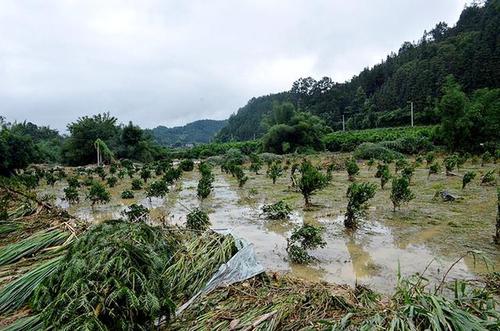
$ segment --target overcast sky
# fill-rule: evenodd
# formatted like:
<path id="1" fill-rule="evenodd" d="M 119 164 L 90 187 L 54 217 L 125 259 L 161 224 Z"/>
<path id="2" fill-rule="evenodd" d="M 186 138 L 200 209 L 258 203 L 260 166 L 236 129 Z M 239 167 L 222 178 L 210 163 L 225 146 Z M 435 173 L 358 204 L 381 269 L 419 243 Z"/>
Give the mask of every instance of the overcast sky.
<path id="1" fill-rule="evenodd" d="M 146 127 L 181 125 L 202 118 L 225 119 L 252 97 L 287 90 L 296 78 L 311 76 L 317 78 L 328 76 L 339 82 L 347 80 L 364 68 L 379 63 L 390 51 L 397 51 L 402 42 L 418 40 L 425 29 L 430 30 L 440 20 L 455 25 L 466 0 L 282 0 L 225 0 L 173 1 L 157 0 L 119 1 L 109 0 L 0 0 L 0 115 L 11 121 L 27 120 L 64 131 L 66 124 L 82 116 L 109 110 L 121 122 L 132 121 Z"/>

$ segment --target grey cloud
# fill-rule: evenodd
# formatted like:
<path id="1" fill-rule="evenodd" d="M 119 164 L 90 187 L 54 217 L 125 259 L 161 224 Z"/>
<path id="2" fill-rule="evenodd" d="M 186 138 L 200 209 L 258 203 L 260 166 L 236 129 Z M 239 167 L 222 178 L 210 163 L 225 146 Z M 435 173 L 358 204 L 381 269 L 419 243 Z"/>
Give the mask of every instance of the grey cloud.
<path id="1" fill-rule="evenodd" d="M 402 41 L 419 39 L 424 29 L 429 29 L 440 20 L 455 24 L 464 5 L 462 0 L 350 1 L 303 0 L 291 1 L 169 1 L 153 0 L 131 1 L 57 1 L 28 1 L 6 0 L 0 3 L 0 114 L 11 120 L 27 120 L 64 130 L 65 125 L 81 116 L 108 110 L 123 122 L 131 120 L 145 127 L 160 125 L 172 126 L 203 118 L 226 118 L 252 97 L 288 89 L 294 80 L 302 76 L 330 76 L 336 81 L 345 81 L 365 67 L 377 63 L 391 51 L 397 51 Z"/>

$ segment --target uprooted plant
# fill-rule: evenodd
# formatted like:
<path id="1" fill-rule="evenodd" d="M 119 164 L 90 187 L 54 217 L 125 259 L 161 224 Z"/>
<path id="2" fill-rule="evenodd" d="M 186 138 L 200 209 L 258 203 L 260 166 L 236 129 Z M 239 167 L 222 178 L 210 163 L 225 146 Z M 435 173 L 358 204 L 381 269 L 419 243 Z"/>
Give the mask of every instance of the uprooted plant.
<path id="1" fill-rule="evenodd" d="M 292 209 L 289 204 L 282 200 L 279 201 L 273 204 L 269 204 L 265 205 L 262 207 L 262 211 L 266 216 L 269 219 L 275 220 L 280 219 L 284 219 L 288 218 L 292 211 Z"/>

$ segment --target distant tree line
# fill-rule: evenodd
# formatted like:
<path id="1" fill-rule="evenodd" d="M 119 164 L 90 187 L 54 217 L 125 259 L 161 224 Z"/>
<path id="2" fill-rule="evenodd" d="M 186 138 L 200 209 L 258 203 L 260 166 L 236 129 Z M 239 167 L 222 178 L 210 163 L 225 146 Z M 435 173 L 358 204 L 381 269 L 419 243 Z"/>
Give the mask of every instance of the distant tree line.
<path id="1" fill-rule="evenodd" d="M 56 130 L 43 126 L 38 126 L 30 122 L 16 123 L 8 123 L 1 119 L 0 124 L 0 175 L 8 175 L 17 169 L 21 169 L 32 163 L 60 163 L 75 166 L 96 163 L 96 142 L 99 138 L 112 153 L 112 157 L 118 159 L 128 159 L 143 162 L 148 162 L 167 156 L 167 150 L 153 141 L 152 137 L 139 127 L 130 122 L 126 125 L 118 124 L 116 118 L 107 113 L 103 113 L 91 117 L 85 116 L 68 125 L 69 136 L 61 136 Z M 111 161 L 108 156 L 107 162 Z"/>

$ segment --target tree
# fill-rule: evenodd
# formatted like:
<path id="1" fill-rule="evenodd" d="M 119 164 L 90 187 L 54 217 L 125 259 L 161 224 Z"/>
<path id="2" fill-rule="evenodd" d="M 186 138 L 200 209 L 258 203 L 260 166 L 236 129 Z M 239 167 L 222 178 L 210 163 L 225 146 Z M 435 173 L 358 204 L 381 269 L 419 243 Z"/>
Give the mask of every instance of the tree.
<path id="1" fill-rule="evenodd" d="M 94 144 L 98 138 L 113 150 L 117 145 L 119 138 L 119 129 L 116 124 L 117 119 L 108 113 L 104 113 L 89 117 L 85 116 L 78 119 L 76 122 L 68 124 L 68 130 L 70 134 L 63 146 L 62 152 L 64 161 L 71 165 L 81 165 L 90 164 L 95 161 L 95 151 Z"/>
<path id="2" fill-rule="evenodd" d="M 131 189 L 137 191 L 142 189 L 142 185 L 143 185 L 141 180 L 137 178 L 134 178 L 131 183 Z"/>
<path id="3" fill-rule="evenodd" d="M 377 169 L 377 173 L 376 171 L 375 177 L 380 178 L 381 182 L 380 181 L 381 187 L 382 191 L 383 190 L 386 183 L 388 182 L 391 177 L 389 168 L 388 164 L 382 163 L 384 164 L 378 164 Z"/>
<path id="4" fill-rule="evenodd" d="M 328 180 L 326 175 L 320 172 L 317 168 L 313 166 L 311 162 L 305 159 L 300 166 L 300 172 L 301 176 L 298 181 L 298 187 L 302 194 L 304 198 L 306 207 L 310 205 L 310 198 L 317 190 L 321 190 L 328 184 Z"/>
<path id="5" fill-rule="evenodd" d="M 271 163 L 267 171 L 267 176 L 272 179 L 273 184 L 275 184 L 278 177 L 281 177 L 283 174 L 283 169 L 280 162 L 278 161 L 274 161 L 276 162 Z"/>
<path id="6" fill-rule="evenodd" d="M 311 249 L 315 249 L 319 247 L 325 247 L 327 243 L 323 240 L 322 236 L 323 228 L 307 224 L 303 224 L 302 226 L 294 229 L 290 238 L 287 238 L 287 247 L 286 249 L 290 258 L 292 262 L 303 264 L 310 262 L 313 258 L 308 254 L 307 250 Z"/>
<path id="7" fill-rule="evenodd" d="M 286 103 L 282 104 L 275 104 L 270 115 L 264 119 L 264 126 L 269 128 L 267 132 L 262 139 L 263 147 L 264 151 L 281 154 L 294 152 L 299 149 L 306 149 L 323 150 L 324 148 L 322 137 L 332 130 L 319 117 L 303 112 L 297 112 L 292 103 Z"/>
<path id="8" fill-rule="evenodd" d="M 128 209 L 123 211 L 122 214 L 124 216 L 130 221 L 132 222 L 143 221 L 147 218 L 150 212 L 148 208 L 142 205 L 138 204 L 133 204 L 128 207 Z"/>
<path id="9" fill-rule="evenodd" d="M 451 176 L 451 174 L 453 170 L 457 165 L 458 161 L 458 159 L 456 155 L 449 155 L 444 158 L 443 163 L 445 167 L 446 173 L 447 176 Z"/>
<path id="10" fill-rule="evenodd" d="M 110 188 L 114 187 L 117 183 L 118 181 L 117 177 L 113 176 L 111 176 L 107 178 L 107 183 Z"/>
<path id="11" fill-rule="evenodd" d="M 9 176 L 13 174 L 16 169 L 23 169 L 33 162 L 36 162 L 38 158 L 38 151 L 31 138 L 25 135 L 21 135 L 11 132 L 11 130 L 5 127 L 0 128 L 0 175 Z"/>
<path id="12" fill-rule="evenodd" d="M 431 174 L 438 174 L 441 170 L 441 166 L 436 161 L 429 166 L 428 178 L 429 178 Z"/>
<path id="13" fill-rule="evenodd" d="M 97 203 L 105 203 L 110 201 L 110 194 L 102 184 L 96 181 L 94 181 L 91 186 L 89 192 L 87 196 L 87 199 L 91 200 L 93 206 Z"/>
<path id="14" fill-rule="evenodd" d="M 214 180 L 214 177 L 212 173 L 211 168 L 209 164 L 205 162 L 201 162 L 199 165 L 199 171 L 201 175 L 201 177 L 198 183 L 197 190 L 197 195 L 200 199 L 204 199 L 208 197 L 211 192 L 212 188 L 212 184 Z"/>
<path id="15" fill-rule="evenodd" d="M 193 171 L 194 167 L 194 163 L 193 160 L 189 159 L 184 159 L 186 160 L 182 160 L 179 164 L 179 167 L 184 171 L 186 172 Z"/>
<path id="16" fill-rule="evenodd" d="M 132 191 L 128 190 L 124 190 L 121 194 L 121 198 L 124 199 L 133 199 L 134 197 L 134 195 Z"/>
<path id="17" fill-rule="evenodd" d="M 147 183 L 147 180 L 151 178 L 152 174 L 150 168 L 146 166 L 143 166 L 141 170 L 140 175 L 144 182 L 145 183 Z"/>
<path id="18" fill-rule="evenodd" d="M 256 153 L 252 153 L 251 155 L 250 153 L 250 159 L 251 163 L 250 168 L 251 171 L 255 172 L 256 175 L 258 175 L 259 170 L 262 168 L 263 164 L 262 158 L 257 154 Z"/>
<path id="19" fill-rule="evenodd" d="M 158 180 L 153 182 L 147 187 L 146 191 L 146 195 L 150 200 L 152 197 L 156 197 L 163 198 L 169 191 L 168 186 L 166 182 L 162 180 Z"/>
<path id="20" fill-rule="evenodd" d="M 65 188 L 64 188 L 65 200 L 66 200 L 70 203 L 74 203 L 79 202 L 79 196 L 77 188 L 73 186 L 69 186 Z"/>
<path id="21" fill-rule="evenodd" d="M 407 179 L 410 184 L 412 179 L 415 169 L 412 165 L 408 165 L 403 168 L 401 175 Z"/>
<path id="22" fill-rule="evenodd" d="M 466 185 L 472 181 L 476 176 L 476 173 L 472 171 L 469 171 L 464 174 L 462 181 L 462 190 L 465 189 Z"/>
<path id="23" fill-rule="evenodd" d="M 497 207 L 496 226 L 496 233 L 494 238 L 496 244 L 500 244 L 500 189 L 498 186 L 497 189 Z"/>
<path id="24" fill-rule="evenodd" d="M 345 165 L 349 180 L 352 181 L 354 180 L 354 176 L 356 176 L 359 172 L 359 167 L 357 164 L 356 160 L 355 160 L 351 158 L 345 161 Z"/>
<path id="25" fill-rule="evenodd" d="M 199 208 L 195 208 L 187 214 L 186 227 L 193 230 L 200 231 L 204 231 L 210 227 L 211 223 L 208 215 L 206 212 Z"/>
<path id="26" fill-rule="evenodd" d="M 416 197 L 411 191 L 409 187 L 409 183 L 408 178 L 402 177 L 393 179 L 392 184 L 392 188 L 390 197 L 393 204 L 393 212 L 396 208 L 400 208 L 401 204 L 407 203 Z"/>
<path id="27" fill-rule="evenodd" d="M 107 158 L 110 162 L 114 160 L 114 156 L 112 152 L 108 147 L 104 141 L 103 141 L 99 138 L 97 138 L 94 143 L 94 146 L 96 150 L 97 154 L 97 167 L 101 166 L 101 163 L 105 163 L 104 162 L 103 156 Z"/>
<path id="28" fill-rule="evenodd" d="M 361 217 L 365 215 L 367 207 L 367 201 L 374 197 L 376 189 L 375 185 L 370 183 L 352 183 L 349 187 L 347 191 L 348 204 L 344 220 L 344 224 L 346 228 L 353 229 L 357 227 L 357 220 Z"/>

